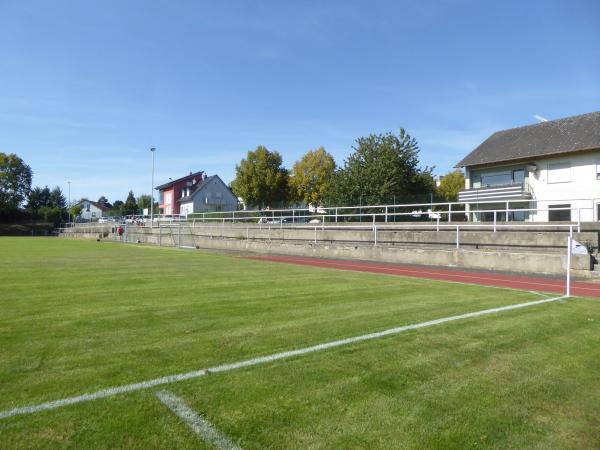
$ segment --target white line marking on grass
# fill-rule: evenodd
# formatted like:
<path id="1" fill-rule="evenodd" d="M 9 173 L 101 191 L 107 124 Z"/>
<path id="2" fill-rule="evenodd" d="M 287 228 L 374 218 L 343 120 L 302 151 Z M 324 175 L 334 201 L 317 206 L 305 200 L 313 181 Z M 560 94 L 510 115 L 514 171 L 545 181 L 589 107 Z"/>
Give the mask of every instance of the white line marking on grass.
<path id="1" fill-rule="evenodd" d="M 355 343 L 401 333 L 406 331 L 418 329 L 449 322 L 533 306 L 558 301 L 568 297 L 561 296 L 533 301 L 462 314 L 394 328 L 358 336 L 328 342 L 300 349 L 282 352 L 200 370 L 168 376 L 131 384 L 109 388 L 90 393 L 23 407 L 0 411 L 0 419 L 6 418 L 18 415 L 36 413 L 41 411 L 55 409 L 65 406 L 112 396 L 116 395 L 155 387 L 185 380 L 202 377 L 210 373 L 216 373 L 229 371 L 311 353 Z"/>
<path id="2" fill-rule="evenodd" d="M 174 413 L 180 418 L 197 434 L 207 443 L 212 445 L 220 450 L 242 450 L 240 446 L 231 441 L 228 437 L 220 432 L 209 422 L 192 410 L 183 400 L 172 393 L 164 390 L 156 394 L 160 401 L 164 404 Z"/>

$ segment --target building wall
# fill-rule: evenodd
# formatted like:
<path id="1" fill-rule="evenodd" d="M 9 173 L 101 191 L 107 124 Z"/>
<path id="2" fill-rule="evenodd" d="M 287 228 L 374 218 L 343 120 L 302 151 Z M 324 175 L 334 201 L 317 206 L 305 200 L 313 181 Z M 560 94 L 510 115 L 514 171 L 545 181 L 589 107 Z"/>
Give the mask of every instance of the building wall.
<path id="1" fill-rule="evenodd" d="M 213 178 L 209 183 L 202 187 L 200 191 L 194 195 L 192 201 L 181 204 L 181 213 L 186 215 L 192 213 L 224 211 L 233 211 L 237 210 L 237 198 L 231 192 L 227 186 L 219 178 Z"/>
<path id="2" fill-rule="evenodd" d="M 539 209 L 548 209 L 549 206 L 563 203 L 570 204 L 572 208 L 580 208 L 581 221 L 594 221 L 599 220 L 597 209 L 600 202 L 600 181 L 598 177 L 598 169 L 600 169 L 600 150 L 597 151 L 570 155 L 553 158 L 535 159 L 534 161 L 537 166 L 535 173 L 530 174 L 529 182 L 534 200 L 535 207 Z M 569 164 L 569 174 L 568 181 L 553 180 L 553 172 L 556 173 L 556 169 L 552 170 L 552 166 L 558 163 Z M 548 221 L 548 211 L 541 211 L 532 219 L 536 221 Z M 573 211 L 571 219 L 577 221 L 577 212 Z"/>
<path id="3" fill-rule="evenodd" d="M 162 198 L 162 202 L 160 206 L 162 215 L 163 214 L 169 215 L 174 214 L 173 210 L 174 202 L 174 187 L 169 188 L 161 191 Z"/>
<path id="4" fill-rule="evenodd" d="M 525 184 L 532 197 L 527 207 L 544 210 L 548 210 L 551 206 L 566 205 L 573 209 L 571 213 L 571 221 L 578 221 L 578 214 L 581 221 L 595 221 L 600 220 L 598 209 L 600 202 L 600 180 L 598 179 L 600 170 L 600 150 L 581 153 L 577 153 L 555 157 L 534 158 L 525 162 L 507 165 L 494 165 L 483 168 L 471 168 L 466 171 L 465 188 L 479 187 L 474 185 L 482 174 L 504 170 L 523 168 L 532 163 L 536 165 L 536 170 L 531 172 L 525 170 Z M 549 210 L 529 214 L 529 221 L 549 221 Z M 527 206 L 522 200 L 509 203 L 511 208 Z M 491 204 L 488 208 L 471 204 L 469 209 L 493 209 Z M 501 208 L 505 208 L 506 203 L 500 202 Z"/>
<path id="5" fill-rule="evenodd" d="M 87 201 L 84 201 L 80 203 L 81 208 L 81 212 L 80 217 L 86 220 L 91 220 L 100 218 L 103 214 L 102 210 L 98 208 L 94 205 Z"/>

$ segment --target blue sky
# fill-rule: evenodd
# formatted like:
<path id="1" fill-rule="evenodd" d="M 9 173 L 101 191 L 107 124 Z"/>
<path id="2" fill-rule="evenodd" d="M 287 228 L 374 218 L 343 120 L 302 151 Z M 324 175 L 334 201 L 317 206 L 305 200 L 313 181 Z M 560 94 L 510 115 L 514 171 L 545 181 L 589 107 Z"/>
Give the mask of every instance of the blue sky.
<path id="1" fill-rule="evenodd" d="M 34 169 L 34 185 L 59 185 L 66 191 L 68 179 L 72 182 L 71 198 L 108 196 L 109 200 L 124 199 L 130 188 L 137 195 L 150 191 L 150 147 L 156 147 L 156 184 L 198 170 L 220 175 L 227 183 L 234 178 L 236 163 L 259 144 L 280 151 L 288 168 L 306 151 L 322 145 L 342 164 L 357 137 L 373 132 L 396 131 L 403 126 L 420 142 L 422 164 L 435 165 L 441 175 L 495 130 L 534 123 L 534 113 L 551 119 L 600 110 L 600 4 L 599 0 L 543 1 L 308 1 L 68 1 L 0 0 L 0 151 L 18 153 Z"/>

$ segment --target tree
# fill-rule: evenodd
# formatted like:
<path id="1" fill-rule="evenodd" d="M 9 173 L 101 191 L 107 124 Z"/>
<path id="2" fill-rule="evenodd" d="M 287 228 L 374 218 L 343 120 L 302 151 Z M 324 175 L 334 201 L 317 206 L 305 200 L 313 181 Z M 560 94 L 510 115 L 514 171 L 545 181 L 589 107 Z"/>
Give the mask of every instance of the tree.
<path id="1" fill-rule="evenodd" d="M 74 218 L 73 219 L 77 217 L 81 214 L 82 209 L 80 205 L 73 205 L 75 206 L 71 206 L 68 211 L 70 216 Z"/>
<path id="2" fill-rule="evenodd" d="M 137 204 L 139 209 L 150 209 L 151 201 L 151 196 L 146 194 L 147 195 L 142 195 L 138 197 Z"/>
<path id="3" fill-rule="evenodd" d="M 417 141 L 401 128 L 398 136 L 391 133 L 375 134 L 357 139 L 354 151 L 344 163 L 343 167 L 336 172 L 334 199 L 340 203 L 356 205 L 361 204 L 378 204 L 410 199 L 432 193 L 435 188 L 432 172 L 433 168 L 419 168 L 419 149 Z"/>
<path id="4" fill-rule="evenodd" d="M 124 202 L 120 200 L 115 200 L 112 205 L 110 211 L 108 211 L 107 215 L 112 216 L 122 216 L 124 212 Z"/>
<path id="5" fill-rule="evenodd" d="M 51 191 L 46 185 L 44 188 L 36 187 L 29 192 L 28 202 L 26 206 L 27 211 L 34 217 L 41 218 L 47 222 L 51 222 L 58 224 L 65 214 L 66 210 L 66 201 L 59 186 L 57 186 Z"/>
<path id="6" fill-rule="evenodd" d="M 67 205 L 66 204 L 67 202 L 59 186 L 55 186 L 50 193 L 49 197 L 50 207 L 57 208 L 61 210 L 65 209 Z"/>
<path id="7" fill-rule="evenodd" d="M 124 214 L 136 214 L 138 211 L 138 206 L 134 195 L 132 191 L 130 190 L 123 207 Z"/>
<path id="8" fill-rule="evenodd" d="M 254 151 L 249 151 L 246 158 L 241 161 L 236 167 L 236 177 L 230 185 L 234 193 L 245 201 L 247 205 L 251 205 L 263 207 L 276 205 L 287 201 L 288 179 L 288 172 L 282 165 L 282 158 L 278 151 L 271 152 L 265 146 L 260 146 Z"/>
<path id="9" fill-rule="evenodd" d="M 36 187 L 31 190 L 28 197 L 28 202 L 26 206 L 27 211 L 32 214 L 36 214 L 39 209 L 43 207 L 47 207 L 51 206 L 51 193 L 49 188 L 46 185 L 44 188 Z"/>
<path id="10" fill-rule="evenodd" d="M 15 211 L 23 202 L 28 196 L 31 189 L 32 175 L 32 170 L 22 159 L 15 154 L 6 154 L 0 152 L 0 214 L 4 214 L 8 215 Z"/>
<path id="11" fill-rule="evenodd" d="M 105 196 L 101 196 L 97 201 L 97 203 L 102 205 L 106 207 L 107 208 L 111 209 L 112 207 L 108 200 Z"/>
<path id="12" fill-rule="evenodd" d="M 463 172 L 460 170 L 456 170 L 447 174 L 441 179 L 440 184 L 437 190 L 439 196 L 447 201 L 453 202 L 458 200 L 458 194 L 460 190 L 465 188 L 465 180 Z"/>
<path id="13" fill-rule="evenodd" d="M 304 201 L 307 204 L 320 205 L 324 199 L 330 192 L 336 165 L 333 156 L 326 151 L 322 146 L 318 149 L 309 151 L 298 161 L 294 165 L 292 172 L 292 176 L 289 181 L 292 198 Z"/>

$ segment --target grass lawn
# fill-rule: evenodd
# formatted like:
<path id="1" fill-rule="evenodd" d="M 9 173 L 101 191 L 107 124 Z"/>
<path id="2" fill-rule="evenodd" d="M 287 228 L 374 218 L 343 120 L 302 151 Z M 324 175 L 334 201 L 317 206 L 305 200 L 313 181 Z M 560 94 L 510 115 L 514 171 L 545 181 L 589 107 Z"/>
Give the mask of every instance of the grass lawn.
<path id="1" fill-rule="evenodd" d="M 498 314 L 458 321 L 288 359 L 41 412 L 0 419 L 0 448 L 205 448 L 201 439 L 154 395 L 161 389 L 170 391 L 244 448 L 600 448 L 600 301 L 576 298 Z M 51 238 L 0 238 L 0 411 L 223 364 L 413 323 L 543 298 L 530 292 L 265 262 L 203 252 Z"/>

